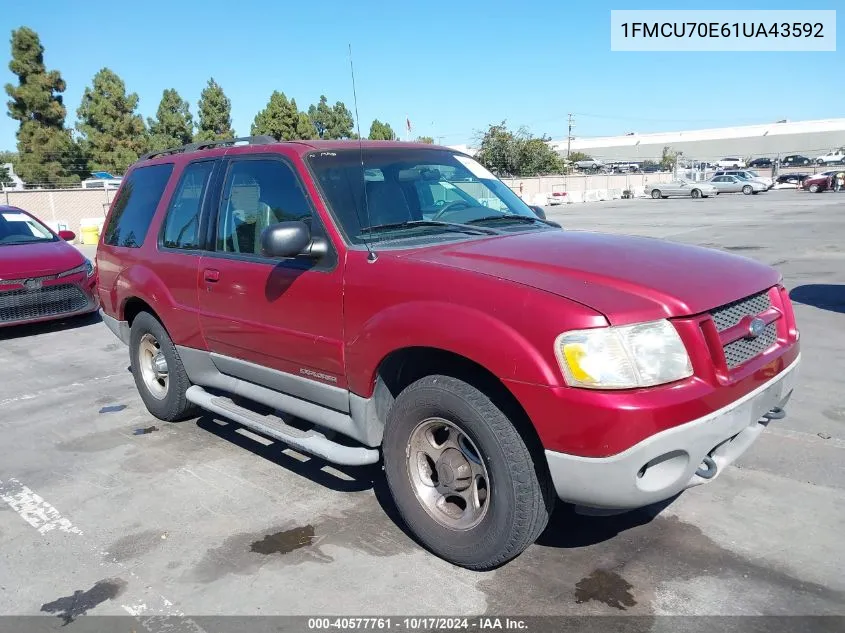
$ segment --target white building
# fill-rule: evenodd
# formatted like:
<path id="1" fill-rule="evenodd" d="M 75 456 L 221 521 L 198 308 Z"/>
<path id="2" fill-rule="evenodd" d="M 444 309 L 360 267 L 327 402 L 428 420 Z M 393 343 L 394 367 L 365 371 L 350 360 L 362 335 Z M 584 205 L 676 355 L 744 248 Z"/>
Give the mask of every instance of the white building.
<path id="1" fill-rule="evenodd" d="M 714 161 L 724 157 L 773 157 L 797 154 L 813 159 L 834 149 L 845 146 L 845 118 L 790 122 L 786 120 L 773 123 L 743 126 L 683 131 L 642 134 L 634 132 L 620 136 L 607 137 L 573 138 L 570 144 L 570 152 L 582 152 L 602 161 L 628 161 L 659 160 L 666 145 L 689 160 Z M 567 151 L 567 140 L 550 141 L 552 147 L 565 156 Z"/>

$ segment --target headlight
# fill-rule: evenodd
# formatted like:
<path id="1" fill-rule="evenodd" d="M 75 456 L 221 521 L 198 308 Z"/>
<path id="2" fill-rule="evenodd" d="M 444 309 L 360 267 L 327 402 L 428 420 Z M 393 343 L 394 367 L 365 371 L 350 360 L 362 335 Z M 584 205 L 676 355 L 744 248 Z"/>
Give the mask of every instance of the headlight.
<path id="1" fill-rule="evenodd" d="M 674 326 L 667 319 L 634 325 L 572 331 L 560 335 L 555 342 L 555 352 L 561 368 L 570 386 L 597 389 L 623 389 L 652 386 L 675 381 L 692 375 L 692 366 L 685 348 Z"/>
<path id="2" fill-rule="evenodd" d="M 67 271 L 58 274 L 56 278 L 61 278 L 77 274 L 85 271 L 86 277 L 90 278 L 94 273 L 94 266 L 92 262 L 86 258 L 83 264 Z"/>

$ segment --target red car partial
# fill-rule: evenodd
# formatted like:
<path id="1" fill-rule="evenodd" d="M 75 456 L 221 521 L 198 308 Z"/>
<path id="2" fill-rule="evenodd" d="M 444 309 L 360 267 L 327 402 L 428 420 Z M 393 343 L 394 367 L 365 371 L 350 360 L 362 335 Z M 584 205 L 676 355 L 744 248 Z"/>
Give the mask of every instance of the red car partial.
<path id="1" fill-rule="evenodd" d="M 91 313 L 99 309 L 99 300 L 95 290 L 96 282 L 95 267 L 81 252 L 68 243 L 76 237 L 72 231 L 55 232 L 28 212 L 16 207 L 0 205 L 0 327 L 52 320 Z"/>
<path id="2" fill-rule="evenodd" d="M 844 170 L 828 170 L 830 171 L 821 172 L 807 177 L 801 184 L 802 188 L 812 193 L 820 193 L 833 188 L 833 180 L 837 174 Z"/>

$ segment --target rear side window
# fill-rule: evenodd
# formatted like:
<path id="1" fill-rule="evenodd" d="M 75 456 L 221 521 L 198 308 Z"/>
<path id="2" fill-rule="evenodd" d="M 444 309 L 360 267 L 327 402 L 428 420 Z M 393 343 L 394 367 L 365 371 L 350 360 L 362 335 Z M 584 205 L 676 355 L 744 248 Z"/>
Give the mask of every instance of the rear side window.
<path id="1" fill-rule="evenodd" d="M 164 223 L 162 245 L 167 248 L 194 250 L 199 248 L 199 235 L 200 213 L 207 185 L 214 166 L 214 161 L 204 161 L 190 164 L 185 169 L 169 208 Z"/>
<path id="2" fill-rule="evenodd" d="M 168 163 L 136 169 L 129 175 L 114 202 L 111 215 L 104 239 L 106 245 L 137 248 L 142 246 L 159 201 L 163 193 L 173 169 L 173 163 Z"/>

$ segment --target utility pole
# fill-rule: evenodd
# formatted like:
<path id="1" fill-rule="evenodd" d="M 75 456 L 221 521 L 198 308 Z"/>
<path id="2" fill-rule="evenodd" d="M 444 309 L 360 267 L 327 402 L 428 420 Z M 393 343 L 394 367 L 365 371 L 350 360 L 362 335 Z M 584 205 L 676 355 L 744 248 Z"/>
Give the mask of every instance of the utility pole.
<path id="1" fill-rule="evenodd" d="M 569 112 L 568 117 L 568 125 L 567 148 L 567 160 L 569 160 L 571 146 L 573 123 L 573 114 Z"/>

